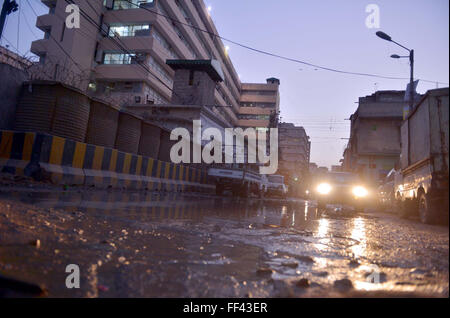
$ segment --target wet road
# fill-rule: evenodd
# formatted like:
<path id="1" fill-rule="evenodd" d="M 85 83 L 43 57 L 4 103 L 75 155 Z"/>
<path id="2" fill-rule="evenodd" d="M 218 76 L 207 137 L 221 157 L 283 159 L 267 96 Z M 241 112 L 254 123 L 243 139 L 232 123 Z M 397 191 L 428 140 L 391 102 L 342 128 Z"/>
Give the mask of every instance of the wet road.
<path id="1" fill-rule="evenodd" d="M 45 190 L 17 191 L 3 189 L 0 194 L 0 274 L 45 286 L 51 297 L 294 297 L 419 296 L 448 297 L 449 275 L 449 227 L 424 225 L 412 220 L 404 220 L 390 214 L 371 212 L 357 213 L 351 210 L 336 210 L 331 206 L 320 212 L 312 202 L 240 199 L 193 195 L 127 194 L 112 192 L 62 192 Z M 79 264 L 81 275 L 81 289 L 67 289 L 65 268 L 68 264 Z"/>

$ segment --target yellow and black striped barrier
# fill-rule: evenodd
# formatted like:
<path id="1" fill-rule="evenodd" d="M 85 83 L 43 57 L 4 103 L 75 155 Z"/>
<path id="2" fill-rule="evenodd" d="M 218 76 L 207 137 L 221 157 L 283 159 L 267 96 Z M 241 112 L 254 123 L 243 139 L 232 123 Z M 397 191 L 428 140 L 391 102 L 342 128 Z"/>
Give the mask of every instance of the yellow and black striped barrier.
<path id="1" fill-rule="evenodd" d="M 5 131 L 0 131 L 0 171 L 17 175 L 31 176 L 36 179 L 49 179 L 55 184 L 93 186 L 101 188 L 142 189 L 172 192 L 213 192 L 216 187 L 209 182 L 206 171 L 142 156 L 123 152 L 114 149 L 78 142 L 64 138 L 40 133 Z"/>

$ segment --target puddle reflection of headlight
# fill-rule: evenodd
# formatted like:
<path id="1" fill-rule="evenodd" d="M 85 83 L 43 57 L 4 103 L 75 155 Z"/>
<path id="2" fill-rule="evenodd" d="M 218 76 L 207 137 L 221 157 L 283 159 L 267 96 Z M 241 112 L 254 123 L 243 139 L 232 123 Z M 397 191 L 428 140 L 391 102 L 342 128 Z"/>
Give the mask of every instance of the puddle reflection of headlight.
<path id="1" fill-rule="evenodd" d="M 330 193 L 332 188 L 331 189 L 331 185 L 327 183 L 321 183 L 317 188 L 317 192 L 323 195 L 326 195 Z"/>
<path id="2" fill-rule="evenodd" d="M 356 197 L 360 198 L 365 197 L 368 195 L 368 190 L 365 188 L 361 186 L 357 186 L 353 188 L 353 193 Z"/>

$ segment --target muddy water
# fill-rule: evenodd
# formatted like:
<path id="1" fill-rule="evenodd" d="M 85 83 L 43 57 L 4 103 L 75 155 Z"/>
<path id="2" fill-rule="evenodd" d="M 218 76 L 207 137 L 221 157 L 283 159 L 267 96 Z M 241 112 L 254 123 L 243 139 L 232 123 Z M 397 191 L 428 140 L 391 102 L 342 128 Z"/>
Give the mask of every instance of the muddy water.
<path id="1" fill-rule="evenodd" d="M 3 274 L 45 286 L 50 296 L 57 297 L 265 297 L 308 296 L 312 297 L 345 296 L 448 296 L 448 228 L 422 225 L 412 221 L 401 220 L 394 216 L 372 212 L 358 213 L 348 209 L 336 209 L 332 206 L 320 212 L 313 203 L 302 201 L 254 200 L 221 197 L 105 192 L 8 191 L 0 194 L 0 270 Z M 81 289 L 68 289 L 65 284 L 66 276 L 65 269 L 68 264 L 76 264 L 80 267 Z"/>

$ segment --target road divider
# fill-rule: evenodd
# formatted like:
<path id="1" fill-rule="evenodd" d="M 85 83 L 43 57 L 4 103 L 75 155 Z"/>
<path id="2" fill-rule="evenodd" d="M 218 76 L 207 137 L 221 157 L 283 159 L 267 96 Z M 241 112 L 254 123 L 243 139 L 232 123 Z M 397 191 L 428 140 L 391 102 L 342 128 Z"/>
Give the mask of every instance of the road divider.
<path id="1" fill-rule="evenodd" d="M 73 186 L 86 186 L 90 187 L 157 191 L 176 192 L 215 192 L 215 187 L 208 178 L 207 171 L 198 169 L 188 166 L 170 163 L 139 155 L 119 151 L 115 149 L 83 143 L 64 138 L 41 133 L 8 131 L 0 130 L 0 172 L 31 177 L 39 181 L 49 181 L 54 184 Z"/>

